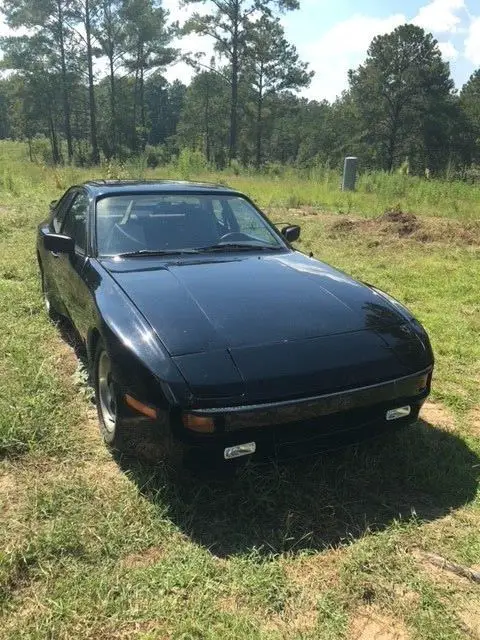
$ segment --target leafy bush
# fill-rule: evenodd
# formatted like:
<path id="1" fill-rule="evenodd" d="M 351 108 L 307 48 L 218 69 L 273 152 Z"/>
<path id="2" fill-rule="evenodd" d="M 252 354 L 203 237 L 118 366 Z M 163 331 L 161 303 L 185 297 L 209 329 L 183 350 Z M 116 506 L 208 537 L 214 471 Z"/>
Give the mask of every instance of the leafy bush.
<path id="1" fill-rule="evenodd" d="M 241 174 L 242 170 L 242 166 L 240 162 L 236 159 L 232 159 L 230 162 L 229 167 L 233 174 L 237 176 Z"/>
<path id="2" fill-rule="evenodd" d="M 480 184 L 480 166 L 476 165 L 472 165 L 464 171 L 463 179 L 468 183 L 471 184 Z"/>
<path id="3" fill-rule="evenodd" d="M 180 152 L 176 162 L 176 169 L 181 177 L 184 179 L 190 179 L 193 175 L 204 172 L 208 170 L 208 163 L 203 153 L 201 151 L 184 148 Z"/>
<path id="4" fill-rule="evenodd" d="M 268 176 L 276 177 L 280 177 L 284 175 L 286 170 L 285 166 L 278 162 L 267 162 L 263 168 L 263 172 Z"/>
<path id="5" fill-rule="evenodd" d="M 159 152 L 159 149 L 153 146 L 147 145 L 145 152 L 146 164 L 148 168 L 154 169 L 161 164 L 161 156 Z"/>
<path id="6" fill-rule="evenodd" d="M 53 156 L 50 141 L 45 137 L 40 137 L 40 136 L 33 139 L 31 143 L 32 158 L 36 162 L 40 164 L 50 165 L 49 166 L 53 165 Z"/>

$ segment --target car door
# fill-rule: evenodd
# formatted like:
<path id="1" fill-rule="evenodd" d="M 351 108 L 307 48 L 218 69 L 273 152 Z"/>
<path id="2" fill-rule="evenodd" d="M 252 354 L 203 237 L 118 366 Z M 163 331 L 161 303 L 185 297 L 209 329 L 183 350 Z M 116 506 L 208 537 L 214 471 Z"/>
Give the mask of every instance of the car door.
<path id="1" fill-rule="evenodd" d="M 62 292 L 58 290 L 56 281 L 53 274 L 58 255 L 50 251 L 46 250 L 43 244 L 43 236 L 52 233 L 60 233 L 65 215 L 73 198 L 76 194 L 75 189 L 70 189 L 62 197 L 51 210 L 50 217 L 41 224 L 39 228 L 39 236 L 38 251 L 41 257 L 41 261 L 42 269 L 48 282 L 48 286 L 50 297 L 53 297 L 55 301 L 55 308 L 59 310 L 64 310 L 64 305 Z"/>
<path id="2" fill-rule="evenodd" d="M 86 316 L 88 308 L 89 291 L 83 277 L 88 258 L 87 251 L 88 246 L 90 202 L 87 192 L 83 189 L 78 189 L 74 195 L 68 206 L 62 222 L 60 232 L 74 239 L 75 243 L 74 253 L 53 254 L 53 273 L 55 284 L 67 312 L 75 327 L 82 337 L 85 337 L 88 320 Z"/>

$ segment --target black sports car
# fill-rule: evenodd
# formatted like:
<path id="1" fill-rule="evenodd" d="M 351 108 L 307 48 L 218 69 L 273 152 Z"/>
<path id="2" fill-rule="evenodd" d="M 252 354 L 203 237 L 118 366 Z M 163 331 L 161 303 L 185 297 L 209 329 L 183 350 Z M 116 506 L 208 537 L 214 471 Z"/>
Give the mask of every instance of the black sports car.
<path id="1" fill-rule="evenodd" d="M 405 307 L 386 294 L 290 247 L 300 234 L 299 226 L 286 226 L 279 232 L 245 195 L 223 186 L 180 182 L 95 181 L 70 188 L 60 200 L 51 204 L 51 216 L 39 226 L 37 253 L 46 308 L 51 315 L 67 316 L 84 342 L 95 390 L 100 425 L 104 441 L 117 450 L 132 449 L 137 432 L 147 424 L 166 454 L 188 450 L 201 458 L 209 452 L 220 461 L 247 455 L 302 453 L 337 446 L 414 421 L 430 389 L 434 358 L 426 332 Z"/>

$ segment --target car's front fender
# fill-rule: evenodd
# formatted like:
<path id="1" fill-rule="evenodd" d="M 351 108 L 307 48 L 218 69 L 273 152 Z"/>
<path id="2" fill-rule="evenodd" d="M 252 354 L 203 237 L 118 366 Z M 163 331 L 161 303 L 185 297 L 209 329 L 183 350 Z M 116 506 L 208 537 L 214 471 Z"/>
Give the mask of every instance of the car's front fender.
<path id="1" fill-rule="evenodd" d="M 184 379 L 162 343 L 147 321 L 123 291 L 97 261 L 91 259 L 85 279 L 92 293 L 93 307 L 89 333 L 87 340 L 87 347 L 90 363 L 94 359 L 95 334 L 101 337 L 111 358 L 114 377 L 123 388 L 132 390 L 144 400 L 159 404 L 161 394 L 171 403 L 181 403 L 188 402 L 190 393 Z"/>

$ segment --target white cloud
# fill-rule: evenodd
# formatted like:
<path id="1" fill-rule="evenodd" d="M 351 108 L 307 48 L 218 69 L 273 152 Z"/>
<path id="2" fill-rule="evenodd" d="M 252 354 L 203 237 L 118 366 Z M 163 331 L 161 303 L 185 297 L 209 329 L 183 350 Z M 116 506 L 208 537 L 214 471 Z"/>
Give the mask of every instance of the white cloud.
<path id="1" fill-rule="evenodd" d="M 438 33 L 456 33 L 462 23 L 462 19 L 457 13 L 466 9 L 465 0 L 432 0 L 430 3 L 420 8 L 417 15 L 411 22 L 423 28 L 427 31 Z"/>
<path id="2" fill-rule="evenodd" d="M 445 60 L 453 61 L 457 60 L 459 56 L 459 52 L 451 41 L 438 42 L 438 46 L 441 52 L 442 56 Z"/>
<path id="3" fill-rule="evenodd" d="M 0 13 L 0 37 L 8 36 L 13 35 L 19 36 L 26 35 L 31 31 L 23 27 L 18 28 L 14 30 L 7 26 L 2 15 Z"/>
<path id="4" fill-rule="evenodd" d="M 480 17 L 472 19 L 469 29 L 468 35 L 465 41 L 465 57 L 472 63 L 477 66 L 480 65 Z"/>
<path id="5" fill-rule="evenodd" d="M 317 42 L 298 46 L 301 58 L 310 62 L 310 68 L 316 72 L 311 85 L 304 94 L 313 99 L 325 98 L 333 101 L 346 87 L 346 80 L 348 70 L 357 66 L 365 59 L 367 50 L 372 40 L 376 35 L 389 33 L 407 20 L 403 14 L 396 14 L 385 18 L 374 18 L 361 15 L 357 15 L 337 24 L 322 36 Z"/>
<path id="6" fill-rule="evenodd" d="M 213 54 L 213 43 L 211 38 L 199 36 L 195 34 L 191 34 L 173 42 L 172 46 L 180 49 L 183 54 L 187 54 L 205 53 L 201 60 L 204 64 L 208 65 Z M 178 22 L 181 27 L 194 13 L 207 14 L 211 11 L 207 5 L 200 4 L 180 6 L 178 0 L 163 0 L 162 6 L 169 11 L 169 22 Z M 189 84 L 195 72 L 191 66 L 183 61 L 180 61 L 169 67 L 164 74 L 169 83 L 177 79 L 185 84 Z"/>

